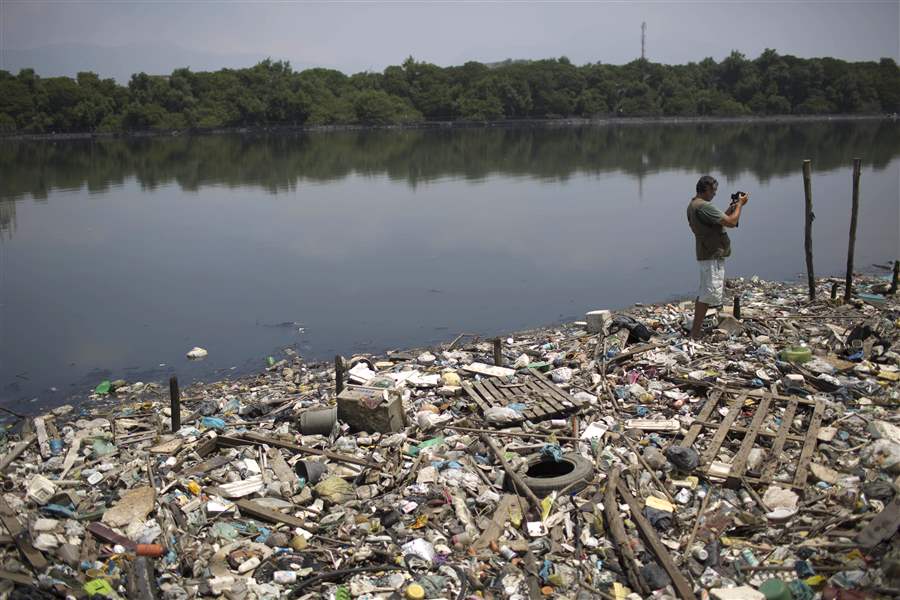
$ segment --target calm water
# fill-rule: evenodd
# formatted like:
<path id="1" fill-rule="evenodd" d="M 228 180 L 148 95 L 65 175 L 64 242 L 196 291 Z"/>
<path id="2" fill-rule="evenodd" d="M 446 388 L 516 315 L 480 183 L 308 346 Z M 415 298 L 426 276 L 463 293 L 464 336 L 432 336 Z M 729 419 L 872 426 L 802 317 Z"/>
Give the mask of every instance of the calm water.
<path id="1" fill-rule="evenodd" d="M 840 274 L 845 266 L 850 204 L 851 158 L 863 158 L 856 264 L 861 268 L 897 258 L 900 223 L 900 124 L 887 121 L 789 124 L 628 126 L 546 129 L 370 132 L 90 141 L 0 143 L 0 403 L 32 411 L 87 392 L 104 378 L 159 380 L 177 372 L 182 381 L 217 378 L 259 370 L 267 356 L 291 345 L 309 359 L 433 343 L 467 332 L 488 335 L 580 317 L 586 310 L 691 296 L 696 285 L 693 244 L 684 213 L 698 176 L 708 172 L 720 179 L 720 207 L 738 189 L 752 193 L 740 227 L 732 235 L 734 254 L 727 274 L 791 280 L 804 271 L 801 159 L 814 161 L 815 257 L 817 274 Z M 196 344 L 210 350 L 208 360 L 192 363 L 183 355 Z"/>

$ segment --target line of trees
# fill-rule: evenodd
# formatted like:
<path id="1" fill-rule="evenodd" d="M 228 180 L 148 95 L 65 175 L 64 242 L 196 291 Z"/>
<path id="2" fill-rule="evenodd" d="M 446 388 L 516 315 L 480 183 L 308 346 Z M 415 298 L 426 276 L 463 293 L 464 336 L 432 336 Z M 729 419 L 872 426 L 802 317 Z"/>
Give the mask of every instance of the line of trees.
<path id="1" fill-rule="evenodd" d="M 474 62 L 446 68 L 408 58 L 401 66 L 390 66 L 381 73 L 363 72 L 348 76 L 336 70 L 316 68 L 295 73 L 287 62 L 266 60 L 250 68 L 198 73 L 182 67 L 165 76 L 135 73 L 126 87 L 86 71 L 74 77 L 40 77 L 30 68 L 15 74 L 0 70 L 0 131 L 25 133 L 207 129 L 229 127 L 348 124 L 389 124 L 452 120 L 482 121 L 531 118 L 669 116 L 723 116 L 808 114 L 867 114 L 900 112 L 900 70 L 893 59 L 852 63 L 832 58 L 802 59 L 768 49 L 752 61 L 736 51 L 719 63 L 711 58 L 685 65 L 665 65 L 641 59 L 624 65 L 592 64 L 575 66 L 566 58 L 531 61 L 508 61 L 491 65 Z"/>

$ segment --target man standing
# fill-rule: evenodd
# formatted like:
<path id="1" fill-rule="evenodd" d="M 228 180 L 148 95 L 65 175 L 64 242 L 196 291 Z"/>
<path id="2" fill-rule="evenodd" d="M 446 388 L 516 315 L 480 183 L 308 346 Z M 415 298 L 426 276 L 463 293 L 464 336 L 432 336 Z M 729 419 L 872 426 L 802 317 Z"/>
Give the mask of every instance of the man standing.
<path id="1" fill-rule="evenodd" d="M 696 187 L 696 195 L 687 207 L 687 216 L 690 227 L 695 237 L 695 250 L 700 272 L 700 287 L 695 303 L 694 317 L 691 329 L 691 339 L 699 339 L 703 321 L 709 307 L 717 307 L 723 305 L 725 276 L 724 259 L 731 254 L 730 240 L 724 227 L 737 227 L 742 207 L 748 202 L 749 194 L 741 194 L 727 214 L 711 203 L 717 192 L 718 183 L 712 176 L 704 175 L 698 181 Z"/>

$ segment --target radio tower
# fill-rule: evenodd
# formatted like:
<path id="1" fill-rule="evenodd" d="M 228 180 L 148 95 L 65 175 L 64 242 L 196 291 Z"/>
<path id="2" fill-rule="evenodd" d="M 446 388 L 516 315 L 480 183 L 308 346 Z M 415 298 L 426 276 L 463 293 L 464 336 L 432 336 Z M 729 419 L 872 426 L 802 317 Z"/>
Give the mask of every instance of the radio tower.
<path id="1" fill-rule="evenodd" d="M 641 59 L 645 61 L 645 38 L 646 26 L 646 22 L 642 22 L 641 31 L 642 29 L 641 40 Z"/>

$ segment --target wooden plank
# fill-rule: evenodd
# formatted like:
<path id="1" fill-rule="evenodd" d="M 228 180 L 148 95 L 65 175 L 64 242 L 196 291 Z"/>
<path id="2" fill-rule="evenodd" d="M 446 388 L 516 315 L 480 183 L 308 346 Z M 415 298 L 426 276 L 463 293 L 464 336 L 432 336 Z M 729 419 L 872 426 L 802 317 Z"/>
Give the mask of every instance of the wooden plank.
<path id="1" fill-rule="evenodd" d="M 555 395 L 551 390 L 549 390 L 536 379 L 530 377 L 525 380 L 530 395 L 539 399 L 539 401 L 545 405 L 545 413 L 549 414 L 564 413 L 568 410 L 560 400 Z"/>
<path id="2" fill-rule="evenodd" d="M 49 459 L 51 455 L 50 443 L 46 424 L 44 417 L 35 417 L 33 422 L 37 436 L 37 439 L 40 453 L 43 459 Z"/>
<path id="3" fill-rule="evenodd" d="M 490 406 L 495 406 L 498 400 L 494 396 L 493 392 L 486 388 L 483 382 L 479 382 L 474 385 L 474 389 L 479 393 L 486 403 Z"/>
<path id="4" fill-rule="evenodd" d="M 771 400 L 771 396 L 764 396 L 757 408 L 749 428 L 737 453 L 731 463 L 731 469 L 729 477 L 734 477 L 739 478 L 743 475 L 750 452 L 754 446 L 759 430 L 767 414 L 768 408 Z"/>
<path id="5" fill-rule="evenodd" d="M 0 472 L 5 471 L 13 461 L 19 457 L 37 438 L 37 433 L 30 433 L 20 442 L 15 445 L 0 461 Z"/>
<path id="6" fill-rule="evenodd" d="M 204 457 L 218 449 L 218 445 L 215 438 L 208 438 L 198 445 L 195 451 L 201 458 Z"/>
<path id="7" fill-rule="evenodd" d="M 668 345 L 669 341 L 663 341 L 665 342 L 649 343 L 640 345 L 635 347 L 630 350 L 620 353 L 609 359 L 608 364 L 611 365 L 641 353 Z"/>
<path id="8" fill-rule="evenodd" d="M 533 381 L 554 395 L 563 402 L 566 401 L 576 403 L 573 397 L 569 395 L 561 389 L 554 383 L 547 376 L 536 369 L 530 369 L 535 379 Z"/>
<path id="9" fill-rule="evenodd" d="M 701 456 L 701 464 L 709 464 L 715 457 L 723 442 L 727 436 L 733 423 L 737 417 L 743 405 L 746 395 L 741 395 L 732 401 L 729 411 L 724 418 L 710 443 Z"/>
<path id="10" fill-rule="evenodd" d="M 650 594 L 649 588 L 637 569 L 635 555 L 618 510 L 618 502 L 616 496 L 620 473 L 620 466 L 615 466 L 611 471 L 606 483 L 606 488 L 603 502 L 605 519 L 612 539 L 622 559 L 629 585 L 645 597 Z"/>
<path id="11" fill-rule="evenodd" d="M 473 400 L 482 412 L 489 407 L 475 390 L 472 385 L 464 384 L 463 389 L 469 397 L 469 398 Z"/>
<path id="12" fill-rule="evenodd" d="M 219 455 L 202 462 L 181 473 L 181 476 L 188 477 L 204 473 L 221 467 L 229 463 L 236 458 L 223 455 Z"/>
<path id="13" fill-rule="evenodd" d="M 88 430 L 82 430 L 75 434 L 75 435 L 64 460 L 62 470 L 57 477 L 64 479 L 69 471 L 74 465 L 80 456 L 79 450 L 81 445 L 88 434 Z"/>
<path id="14" fill-rule="evenodd" d="M 310 524 L 301 519 L 261 505 L 251 500 L 239 500 L 235 503 L 242 514 L 266 522 L 287 525 L 291 527 L 300 527 L 309 530 Z"/>
<path id="15" fill-rule="evenodd" d="M 28 531 L 23 528 L 16 515 L 16 513 L 6 502 L 1 496 L 0 499 L 0 520 L 14 540 L 19 550 L 36 572 L 43 571 L 49 565 L 43 554 L 32 545 Z"/>
<path id="16" fill-rule="evenodd" d="M 805 436 L 791 434 L 787 434 L 786 440 L 801 443 L 805 441 Z M 756 436 L 760 437 L 776 438 L 777 433 L 769 431 L 757 431 Z M 733 425 L 731 431 L 738 433 L 746 434 L 749 430 L 745 427 Z M 707 426 L 709 427 L 716 428 L 712 424 Z"/>
<path id="17" fill-rule="evenodd" d="M 11 581 L 18 584 L 30 586 L 34 589 L 37 589 L 37 581 L 32 578 L 32 577 L 25 574 L 2 570 L 0 570 L 0 579 Z"/>
<path id="18" fill-rule="evenodd" d="M 503 388 L 500 386 L 513 402 L 523 402 L 528 408 L 525 412 L 528 419 L 534 421 L 541 421 L 550 417 L 553 411 L 543 404 L 540 398 L 536 398 L 531 388 L 528 384 L 529 377 L 524 377 L 522 382 L 513 387 Z"/>
<path id="19" fill-rule="evenodd" d="M 707 421 L 712 413 L 715 409 L 722 394 L 720 391 L 713 391 L 710 395 L 697 418 L 701 421 Z M 692 446 L 704 426 L 699 423 L 693 423 L 690 427 L 686 436 L 680 445 L 683 447 L 688 447 Z"/>
<path id="20" fill-rule="evenodd" d="M 631 520 L 636 524 L 647 544 L 671 579 L 676 592 L 682 600 L 698 600 L 693 592 L 693 585 L 685 578 L 680 569 L 676 566 L 668 552 L 659 539 L 653 527 L 643 515 L 640 507 L 623 482 L 620 480 L 617 487 L 619 494 L 629 506 L 631 513 Z"/>
<path id="21" fill-rule="evenodd" d="M 808 467 L 817 444 L 817 438 L 824 411 L 824 403 L 817 402 L 811 418 L 810 422 L 806 435 L 806 440 L 802 449 L 794 479 L 794 485 L 801 488 L 805 486 L 807 475 Z"/>
<path id="22" fill-rule="evenodd" d="M 136 542 L 128 538 L 117 533 L 108 527 L 98 522 L 92 522 L 85 529 L 96 537 L 105 542 L 112 544 L 118 544 L 129 550 L 134 550 L 138 546 Z"/>
<path id="23" fill-rule="evenodd" d="M 294 443 L 282 441 L 280 439 L 253 432 L 244 432 L 241 438 L 226 438 L 226 436 L 220 436 L 215 439 L 221 440 L 228 439 L 232 442 L 236 440 L 242 442 L 244 446 L 248 444 L 267 445 L 273 447 L 291 450 L 300 454 L 323 456 L 332 460 L 366 467 L 378 470 L 382 470 L 382 466 L 378 464 L 340 453 L 317 449 L 299 445 Z"/>
<path id="24" fill-rule="evenodd" d="M 764 468 L 760 479 L 765 482 L 771 481 L 775 471 L 781 460 L 783 448 L 793 421 L 794 416 L 798 407 L 798 402 L 795 400 L 789 403 L 783 415 L 781 424 L 776 435 L 770 454 L 770 459 Z"/>
<path id="25" fill-rule="evenodd" d="M 774 401 L 789 402 L 795 399 L 801 404 L 814 405 L 815 401 L 800 397 L 786 396 L 771 393 L 765 390 L 753 390 L 749 392 L 746 391 L 746 386 L 742 384 L 721 385 L 713 384 L 699 380 L 694 380 L 676 377 L 669 377 L 668 380 L 678 384 L 688 384 L 694 387 L 701 387 L 734 395 L 745 393 L 752 397 L 760 397 L 764 395 L 770 395 Z"/>
<path id="26" fill-rule="evenodd" d="M 461 370 L 480 375 L 484 377 L 507 377 L 515 374 L 515 370 L 510 368 L 488 365 L 484 363 L 474 362 L 473 363 L 463 366 Z"/>
<path id="27" fill-rule="evenodd" d="M 897 531 L 900 526 L 900 495 L 895 495 L 891 503 L 884 507 L 855 538 L 860 545 L 865 548 L 872 548 L 884 540 L 891 538 Z"/>
<path id="28" fill-rule="evenodd" d="M 296 473 L 287 463 L 284 459 L 279 449 L 275 448 L 269 448 L 268 456 L 269 460 L 269 464 L 279 481 L 289 485 L 292 493 L 299 488 L 299 479 Z"/>
<path id="29" fill-rule="evenodd" d="M 529 388 L 528 391 L 528 396 L 529 400 L 528 405 L 534 415 L 534 420 L 545 420 L 551 417 L 555 412 L 555 408 L 548 406 L 540 395 L 535 394 L 533 390 Z"/>
<path id="30" fill-rule="evenodd" d="M 518 505 L 518 500 L 517 496 L 510 494 L 504 494 L 498 504 L 490 521 L 485 529 L 479 537 L 472 545 L 476 551 L 487 547 L 498 539 L 503 532 L 511 510 Z"/>
<path id="31" fill-rule="evenodd" d="M 491 381 L 486 380 L 481 383 L 484 388 L 491 394 L 494 399 L 494 406 L 506 406 L 509 402 L 507 397 L 495 387 Z"/>
<path id="32" fill-rule="evenodd" d="M 531 414 L 530 420 L 543 420 L 549 417 L 552 412 L 542 403 L 540 397 L 536 397 L 533 389 L 528 384 L 528 377 L 525 377 L 521 386 L 518 387 L 521 391 L 516 401 L 525 403 Z"/>

